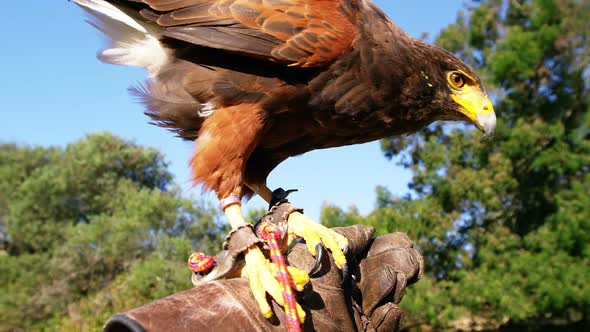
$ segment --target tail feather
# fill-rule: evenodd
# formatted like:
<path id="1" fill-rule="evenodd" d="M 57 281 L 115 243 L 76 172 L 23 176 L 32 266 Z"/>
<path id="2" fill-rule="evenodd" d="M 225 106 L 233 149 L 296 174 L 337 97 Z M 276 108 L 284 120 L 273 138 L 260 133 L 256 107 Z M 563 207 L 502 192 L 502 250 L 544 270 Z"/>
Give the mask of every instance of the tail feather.
<path id="1" fill-rule="evenodd" d="M 195 140 L 198 134 L 205 117 L 202 113 L 204 106 L 187 93 L 181 84 L 181 80 L 165 80 L 167 81 L 154 80 L 130 88 L 130 92 L 140 100 L 147 108 L 145 114 L 151 117 L 153 124 L 166 128 L 176 133 L 178 137 L 188 140 Z"/>
<path id="2" fill-rule="evenodd" d="M 145 114 L 151 118 L 153 124 L 169 129 L 184 139 L 193 140 L 197 138 L 203 121 L 215 111 L 215 106 L 207 101 L 212 97 L 208 92 L 209 86 L 196 84 L 190 91 L 185 86 L 190 75 L 196 70 L 202 70 L 205 78 L 200 78 L 199 82 L 210 78 L 213 72 L 191 62 L 175 58 L 173 50 L 163 45 L 160 41 L 162 28 L 150 21 L 149 12 L 140 13 L 142 6 L 138 2 L 118 1 L 114 4 L 104 0 L 71 0 L 85 10 L 89 15 L 88 23 L 106 36 L 107 47 L 97 55 L 102 62 L 121 65 L 138 66 L 146 68 L 151 77 L 144 83 L 129 89 L 146 107 Z"/>
<path id="3" fill-rule="evenodd" d="M 159 42 L 158 28 L 153 26 L 152 23 L 143 21 L 140 17 L 133 17 L 134 12 L 137 16 L 137 11 L 127 11 L 122 7 L 116 6 L 104 0 L 71 0 L 81 6 L 90 16 L 88 22 L 107 37 L 107 48 L 98 54 L 98 58 L 103 62 L 120 65 L 138 66 L 146 68 L 151 76 L 156 76 L 162 67 L 169 62 L 170 51 Z"/>
<path id="4" fill-rule="evenodd" d="M 102 17 L 107 20 L 103 21 L 105 22 L 109 21 L 114 22 L 118 22 L 126 25 L 129 27 L 144 33 L 148 33 L 145 27 L 132 17 L 121 9 L 110 3 L 104 0 L 71 0 L 75 3 L 79 5 L 87 11 L 93 16 L 99 19 Z"/>

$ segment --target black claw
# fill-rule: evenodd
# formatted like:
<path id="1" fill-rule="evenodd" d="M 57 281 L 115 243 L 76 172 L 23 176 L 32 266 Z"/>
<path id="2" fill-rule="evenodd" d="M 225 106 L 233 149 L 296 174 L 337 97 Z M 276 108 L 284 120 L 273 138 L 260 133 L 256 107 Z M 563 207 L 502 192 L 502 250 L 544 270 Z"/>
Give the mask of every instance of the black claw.
<path id="1" fill-rule="evenodd" d="M 347 246 L 343 249 L 343 253 L 346 258 L 348 258 L 348 257 L 350 253 L 350 248 L 351 247 Z"/>
<path id="2" fill-rule="evenodd" d="M 312 276 L 319 271 L 319 268 L 325 252 L 325 250 L 321 243 L 319 243 L 315 246 L 316 254 L 316 258 L 315 262 L 313 266 L 308 273 L 310 277 Z"/>
<path id="3" fill-rule="evenodd" d="M 346 263 L 342 266 L 341 271 L 342 269 L 342 280 L 341 285 L 344 285 L 347 281 L 349 277 L 349 271 L 348 264 Z"/>
<path id="4" fill-rule="evenodd" d="M 350 271 L 346 262 L 342 267 L 342 284 L 343 286 L 350 276 Z M 350 248 L 351 247 L 347 246 L 343 249 L 343 253 L 347 260 L 348 261 L 349 260 Z"/>

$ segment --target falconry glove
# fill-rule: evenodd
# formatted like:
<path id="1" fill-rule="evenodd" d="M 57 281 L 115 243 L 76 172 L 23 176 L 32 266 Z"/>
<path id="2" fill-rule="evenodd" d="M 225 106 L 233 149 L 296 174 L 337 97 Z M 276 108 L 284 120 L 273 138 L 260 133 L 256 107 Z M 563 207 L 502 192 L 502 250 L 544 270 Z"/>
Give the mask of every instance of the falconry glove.
<path id="1" fill-rule="evenodd" d="M 420 279 L 424 267 L 422 257 L 405 234 L 399 233 L 388 234 L 373 238 L 374 228 L 359 225 L 333 229 L 349 240 L 348 260 L 350 265 L 351 277 L 344 280 L 342 270 L 338 269 L 330 255 L 323 255 L 319 268 L 304 291 L 300 293 L 298 301 L 307 313 L 303 331 L 398 331 L 404 314 L 398 305 L 407 287 Z M 286 318 L 281 306 L 272 302 L 274 317 L 267 320 L 259 314 L 257 304 L 251 293 L 247 278 L 234 278 L 201 283 L 196 287 L 153 302 L 125 313 L 113 316 L 105 326 L 104 331 L 180 331 L 284 331 Z M 304 270 L 310 270 L 315 264 L 315 259 L 309 252 L 304 244 L 298 242 L 287 255 L 288 264 Z"/>

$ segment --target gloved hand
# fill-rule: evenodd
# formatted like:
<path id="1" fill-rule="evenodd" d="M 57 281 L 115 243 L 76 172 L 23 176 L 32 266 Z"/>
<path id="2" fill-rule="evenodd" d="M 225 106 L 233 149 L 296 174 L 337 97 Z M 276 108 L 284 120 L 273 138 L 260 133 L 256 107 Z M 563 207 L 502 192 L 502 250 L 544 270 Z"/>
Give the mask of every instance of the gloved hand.
<path id="1" fill-rule="evenodd" d="M 423 273 L 423 261 L 421 256 L 413 247 L 408 237 L 401 233 L 386 234 L 373 239 L 374 228 L 359 225 L 334 229 L 349 239 L 348 265 L 352 276 L 343 281 L 342 270 L 337 268 L 330 255 L 324 255 L 319 271 L 312 276 L 310 284 L 303 292 L 298 294 L 298 301 L 306 311 L 306 321 L 302 327 L 304 331 L 398 331 L 404 314 L 398 305 L 407 286 L 419 280 Z M 274 317 L 266 320 L 258 311 L 258 307 L 245 278 L 235 278 L 202 283 L 196 287 L 153 302 L 125 313 L 113 316 L 106 324 L 104 330 L 110 332 L 134 331 L 285 331 L 285 316 L 282 308 L 273 302 Z M 288 264 L 308 271 L 316 262 L 304 244 L 297 244 L 287 255 Z"/>
<path id="2" fill-rule="evenodd" d="M 360 279 L 356 282 L 360 295 L 361 301 L 356 302 L 363 305 L 354 307 L 359 314 L 361 325 L 357 325 L 359 331 L 398 331 L 401 327 L 403 312 L 398 305 L 402 298 L 407 286 L 416 282 L 423 276 L 424 268 L 423 259 L 419 252 L 414 248 L 410 239 L 403 233 L 397 232 L 379 236 L 372 242 L 366 255 L 361 260 L 359 265 L 360 271 Z"/>

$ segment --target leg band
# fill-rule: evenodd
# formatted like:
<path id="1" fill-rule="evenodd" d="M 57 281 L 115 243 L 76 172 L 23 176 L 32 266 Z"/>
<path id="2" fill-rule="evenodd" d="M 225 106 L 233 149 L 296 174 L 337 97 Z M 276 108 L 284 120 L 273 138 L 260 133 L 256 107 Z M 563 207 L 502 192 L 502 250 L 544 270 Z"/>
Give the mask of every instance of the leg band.
<path id="1" fill-rule="evenodd" d="M 234 194 L 231 194 L 231 195 L 225 198 L 220 201 L 220 207 L 223 212 L 228 206 L 235 204 L 237 204 L 241 206 L 241 198 L 238 196 Z"/>

